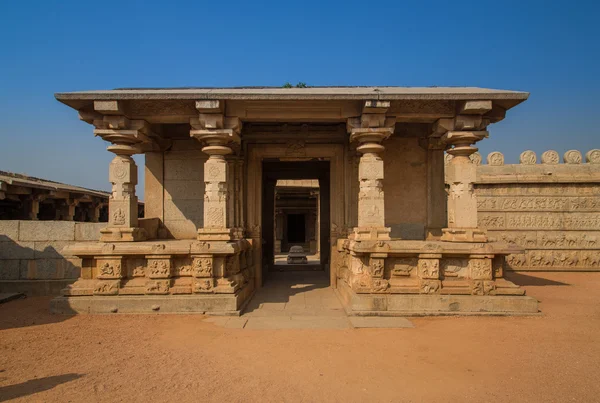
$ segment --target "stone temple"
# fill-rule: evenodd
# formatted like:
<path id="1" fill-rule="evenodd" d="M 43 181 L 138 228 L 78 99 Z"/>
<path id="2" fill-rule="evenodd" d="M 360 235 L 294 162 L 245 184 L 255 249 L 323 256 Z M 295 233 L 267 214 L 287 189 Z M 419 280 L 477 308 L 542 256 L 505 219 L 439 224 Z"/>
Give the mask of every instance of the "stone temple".
<path id="1" fill-rule="evenodd" d="M 476 166 L 470 157 L 477 151 L 476 143 L 488 137 L 488 126 L 505 118 L 507 111 L 527 99 L 529 93 L 475 88 L 325 87 L 317 88 L 229 88 L 125 89 L 55 94 L 59 101 L 78 111 L 80 119 L 92 125 L 94 134 L 109 142 L 108 150 L 115 155 L 108 169 L 112 192 L 109 202 L 109 221 L 99 241 L 70 244 L 67 252 L 82 259 L 81 277 L 52 302 L 54 312 L 198 312 L 238 315 L 274 269 L 276 254 L 296 243 L 318 257 L 319 270 L 327 272 L 332 286 L 350 315 L 386 315 L 478 313 L 509 314 L 537 312 L 537 301 L 502 276 L 506 255 L 522 252 L 517 245 L 489 241 L 486 230 L 478 227 L 475 192 Z M 138 169 L 131 155 L 145 153 L 145 218 L 138 219 L 136 188 Z M 444 151 L 454 157 L 445 169 Z"/>

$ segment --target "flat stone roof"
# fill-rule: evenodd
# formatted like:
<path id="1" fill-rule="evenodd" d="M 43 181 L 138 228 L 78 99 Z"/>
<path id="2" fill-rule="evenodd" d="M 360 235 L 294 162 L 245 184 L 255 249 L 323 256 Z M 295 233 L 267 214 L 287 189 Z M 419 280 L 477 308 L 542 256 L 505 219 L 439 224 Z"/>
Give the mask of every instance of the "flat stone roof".
<path id="1" fill-rule="evenodd" d="M 54 94 L 57 100 L 65 102 L 76 100 L 191 100 L 212 99 L 235 100 L 371 100 L 375 99 L 384 100 L 474 100 L 478 99 L 493 100 L 513 100 L 515 105 L 527 99 L 530 93 L 526 92 L 470 87 L 383 87 L 319 87 L 297 88 L 267 87 L 198 88 L 128 88 L 109 90 L 85 91 L 58 93 Z"/>

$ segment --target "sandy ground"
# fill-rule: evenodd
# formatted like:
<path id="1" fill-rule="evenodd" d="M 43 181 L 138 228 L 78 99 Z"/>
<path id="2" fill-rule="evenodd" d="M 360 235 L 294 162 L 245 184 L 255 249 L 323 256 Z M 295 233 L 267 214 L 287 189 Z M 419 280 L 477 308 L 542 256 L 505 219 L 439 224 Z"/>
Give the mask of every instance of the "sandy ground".
<path id="1" fill-rule="evenodd" d="M 435 317 L 411 319 L 415 329 L 273 330 L 226 329 L 204 321 L 201 316 L 152 315 L 54 316 L 47 312 L 49 298 L 33 298 L 9 302 L 0 306 L 0 400 L 52 401 L 244 401 L 416 401 L 587 402 L 600 401 L 600 273 L 513 274 L 512 278 L 540 300 L 543 317 Z"/>

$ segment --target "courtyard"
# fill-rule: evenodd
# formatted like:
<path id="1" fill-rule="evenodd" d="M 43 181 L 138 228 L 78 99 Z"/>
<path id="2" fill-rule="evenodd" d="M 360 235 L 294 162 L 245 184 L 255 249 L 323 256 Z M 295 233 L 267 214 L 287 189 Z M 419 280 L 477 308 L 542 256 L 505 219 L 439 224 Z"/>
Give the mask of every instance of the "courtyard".
<path id="1" fill-rule="evenodd" d="M 13 301 L 0 305 L 0 400 L 29 401 L 297 401 L 545 401 L 597 401 L 600 391 L 600 346 L 597 341 L 600 333 L 600 273 L 508 273 L 507 277 L 540 301 L 541 316 L 509 316 L 415 317 L 407 318 L 414 327 L 390 329 L 378 328 L 289 328 L 285 329 L 233 328 L 202 315 L 91 315 L 63 316 L 49 314 L 49 297 L 35 297 Z M 255 295 L 244 316 L 279 318 L 292 299 L 289 316 L 305 315 L 312 309 L 335 309 L 335 302 L 320 294 L 328 287 L 298 287 L 293 295 L 278 294 L 279 301 L 261 301 Z"/>

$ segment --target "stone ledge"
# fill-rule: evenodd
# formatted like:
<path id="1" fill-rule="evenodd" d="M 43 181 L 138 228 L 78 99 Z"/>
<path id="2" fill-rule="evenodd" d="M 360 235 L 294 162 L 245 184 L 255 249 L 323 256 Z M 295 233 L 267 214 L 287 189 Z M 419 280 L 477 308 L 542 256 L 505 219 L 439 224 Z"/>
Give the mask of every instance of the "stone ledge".
<path id="1" fill-rule="evenodd" d="M 487 296 L 465 295 L 440 295 L 390 294 L 358 294 L 352 291 L 343 281 L 339 281 L 336 292 L 349 316 L 421 316 L 456 315 L 538 315 L 538 302 L 535 298 L 526 296 Z"/>
<path id="2" fill-rule="evenodd" d="M 153 296 L 128 296 L 58 297 L 52 300 L 50 306 L 51 312 L 57 314 L 77 314 L 142 313 L 162 313 L 205 314 L 239 316 L 245 301 L 251 296 L 250 287 L 247 287 L 236 295 L 232 294 L 175 295 Z"/>
<path id="3" fill-rule="evenodd" d="M 14 293 L 23 293 L 29 296 L 51 296 L 60 295 L 61 290 L 68 285 L 73 283 L 77 279 L 60 279 L 58 280 L 8 280 L 0 281 L 0 292 L 5 293 L 9 292 Z"/>

